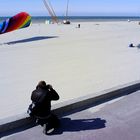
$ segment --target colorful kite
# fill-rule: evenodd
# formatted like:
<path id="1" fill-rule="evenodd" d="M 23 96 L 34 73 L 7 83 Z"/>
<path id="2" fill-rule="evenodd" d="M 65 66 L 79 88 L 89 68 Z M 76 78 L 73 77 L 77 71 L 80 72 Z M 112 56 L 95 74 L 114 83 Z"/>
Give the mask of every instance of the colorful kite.
<path id="1" fill-rule="evenodd" d="M 5 20 L 4 22 L 0 23 L 0 34 L 6 33 L 12 31 L 19 29 L 28 27 L 29 25 L 30 27 L 31 21 L 31 17 L 28 13 L 24 12 L 22 12 L 12 17 Z"/>

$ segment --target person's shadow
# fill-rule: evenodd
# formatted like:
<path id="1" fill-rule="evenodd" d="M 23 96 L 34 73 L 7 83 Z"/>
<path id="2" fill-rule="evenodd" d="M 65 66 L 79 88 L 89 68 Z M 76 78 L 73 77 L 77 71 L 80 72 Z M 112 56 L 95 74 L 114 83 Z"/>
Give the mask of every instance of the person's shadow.
<path id="1" fill-rule="evenodd" d="M 56 129 L 53 133 L 54 134 L 62 134 L 64 132 L 73 132 L 77 131 L 92 130 L 104 128 L 106 127 L 105 122 L 106 124 L 106 120 L 100 118 L 88 119 L 82 119 L 72 120 L 69 118 L 64 118 L 60 119 L 60 127 Z"/>

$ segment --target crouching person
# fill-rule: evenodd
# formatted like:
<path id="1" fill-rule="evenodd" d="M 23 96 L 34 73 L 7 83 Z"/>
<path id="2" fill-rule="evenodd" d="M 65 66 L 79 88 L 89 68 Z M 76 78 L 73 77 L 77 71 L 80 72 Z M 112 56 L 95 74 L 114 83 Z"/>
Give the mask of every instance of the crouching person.
<path id="1" fill-rule="evenodd" d="M 56 91 L 55 91 L 51 85 L 46 85 L 46 82 L 44 81 L 40 81 L 36 87 L 36 89 L 32 92 L 31 99 L 32 103 L 29 106 L 28 111 L 27 111 L 30 116 L 35 118 L 37 124 L 43 126 L 43 133 L 48 134 L 52 133 L 55 128 L 59 127 L 59 120 L 56 115 L 52 114 L 51 109 L 51 101 L 54 100 L 59 100 L 59 96 Z"/>

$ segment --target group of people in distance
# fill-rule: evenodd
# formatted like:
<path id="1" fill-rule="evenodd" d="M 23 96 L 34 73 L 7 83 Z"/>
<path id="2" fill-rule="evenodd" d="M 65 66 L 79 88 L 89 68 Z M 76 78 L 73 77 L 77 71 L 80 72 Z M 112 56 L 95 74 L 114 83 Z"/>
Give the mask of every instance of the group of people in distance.
<path id="1" fill-rule="evenodd" d="M 128 46 L 132 48 L 135 47 L 140 48 L 140 44 L 136 45 L 136 46 L 132 44 L 134 43 L 132 43 Z"/>

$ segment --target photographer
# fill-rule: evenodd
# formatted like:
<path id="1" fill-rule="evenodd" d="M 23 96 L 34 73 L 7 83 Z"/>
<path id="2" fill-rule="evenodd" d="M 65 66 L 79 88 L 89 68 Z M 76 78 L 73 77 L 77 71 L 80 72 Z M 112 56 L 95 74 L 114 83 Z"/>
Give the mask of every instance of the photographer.
<path id="1" fill-rule="evenodd" d="M 59 126 L 59 120 L 55 115 L 51 113 L 51 101 L 54 100 L 59 100 L 59 96 L 55 90 L 53 89 L 51 85 L 46 85 L 46 82 L 44 81 L 40 81 L 36 87 L 36 88 L 32 93 L 31 97 L 32 103 L 33 104 L 29 105 L 28 111 L 27 111 L 32 118 L 33 116 L 36 120 L 36 123 L 42 125 L 44 128 L 43 132 L 46 134 L 51 132 L 52 131 L 57 127 Z"/>

